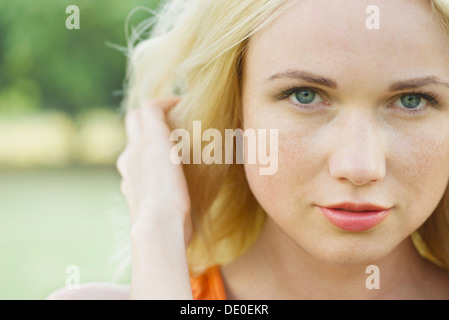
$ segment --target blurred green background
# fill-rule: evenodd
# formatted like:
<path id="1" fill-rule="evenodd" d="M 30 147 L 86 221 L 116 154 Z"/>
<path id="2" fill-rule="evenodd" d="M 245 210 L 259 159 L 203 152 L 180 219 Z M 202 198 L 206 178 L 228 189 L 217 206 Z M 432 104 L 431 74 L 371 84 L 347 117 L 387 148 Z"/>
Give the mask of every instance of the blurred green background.
<path id="1" fill-rule="evenodd" d="M 115 167 L 115 162 L 126 143 L 120 106 L 126 71 L 126 55 L 112 45 L 126 47 L 126 33 L 150 16 L 150 11 L 137 10 L 129 20 L 128 29 L 125 33 L 125 24 L 130 13 L 139 6 L 154 9 L 158 8 L 159 0 L 71 0 L 1 0 L 0 5 L 0 299 L 44 299 L 54 290 L 65 286 L 69 275 L 65 269 L 72 265 L 79 268 L 80 282 L 102 281 L 125 283 L 129 280 L 129 269 L 121 269 L 129 248 L 127 233 L 128 222 L 126 202 L 120 192 L 120 177 Z M 72 14 L 65 11 L 70 4 L 78 6 L 80 13 L 80 29 L 66 29 L 66 19 Z"/>

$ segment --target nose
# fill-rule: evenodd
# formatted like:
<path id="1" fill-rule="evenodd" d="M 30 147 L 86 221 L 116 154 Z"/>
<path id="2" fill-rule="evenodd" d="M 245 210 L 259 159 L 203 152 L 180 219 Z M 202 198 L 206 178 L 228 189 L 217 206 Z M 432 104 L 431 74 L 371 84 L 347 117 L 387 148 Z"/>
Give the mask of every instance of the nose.
<path id="1" fill-rule="evenodd" d="M 346 181 L 358 186 L 382 180 L 385 176 L 386 172 L 386 157 L 384 145 L 384 135 L 381 128 L 372 117 L 365 115 L 358 114 L 344 121 L 339 125 L 335 126 L 332 134 L 335 142 L 331 148 L 331 152 L 328 163 L 330 175 L 335 178 L 341 181 Z"/>

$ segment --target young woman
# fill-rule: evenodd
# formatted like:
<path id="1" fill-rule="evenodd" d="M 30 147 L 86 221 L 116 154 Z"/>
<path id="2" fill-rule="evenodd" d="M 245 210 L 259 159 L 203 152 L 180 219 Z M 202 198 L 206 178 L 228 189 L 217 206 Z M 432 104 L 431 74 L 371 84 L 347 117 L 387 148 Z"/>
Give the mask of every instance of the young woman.
<path id="1" fill-rule="evenodd" d="M 449 299 L 449 220 L 447 190 L 449 178 L 449 3 L 445 0 L 379 0 L 375 1 L 323 0 L 244 0 L 172 0 L 165 3 L 157 17 L 150 37 L 140 42 L 130 53 L 130 78 L 126 100 L 128 145 L 119 158 L 117 166 L 123 178 L 122 187 L 132 214 L 132 280 L 129 287 L 93 284 L 76 291 L 59 291 L 53 298 L 215 299 Z M 224 164 L 174 164 L 169 157 L 176 142 L 169 141 L 173 129 L 184 128 L 193 134 L 193 121 L 201 121 L 202 130 L 217 129 L 224 133 L 226 129 L 276 129 L 279 136 L 275 146 L 268 138 L 266 147 L 277 153 L 278 167 L 274 175 L 259 174 L 264 163 Z M 367 287 L 367 266 L 375 266 L 379 280 L 377 289 Z M 191 158 L 199 150 L 192 147 Z"/>

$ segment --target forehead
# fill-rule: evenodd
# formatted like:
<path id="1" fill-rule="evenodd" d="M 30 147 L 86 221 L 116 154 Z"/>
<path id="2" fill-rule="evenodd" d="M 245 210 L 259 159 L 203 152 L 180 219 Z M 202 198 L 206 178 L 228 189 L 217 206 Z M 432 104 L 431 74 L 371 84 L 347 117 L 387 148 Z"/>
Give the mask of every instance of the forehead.
<path id="1" fill-rule="evenodd" d="M 365 0 L 297 0 L 272 22 L 268 24 L 251 38 L 246 60 L 248 65 L 258 68 L 251 71 L 262 73 L 265 78 L 283 69 L 300 68 L 328 75 L 344 72 L 360 73 L 369 72 L 377 74 L 384 72 L 401 71 L 404 78 L 408 72 L 415 74 L 432 70 L 449 73 L 449 42 L 441 26 L 433 17 L 424 0 L 379 0 L 375 2 L 379 9 L 380 29 L 369 30 L 365 23 L 372 13 L 365 10 L 374 2 Z"/>

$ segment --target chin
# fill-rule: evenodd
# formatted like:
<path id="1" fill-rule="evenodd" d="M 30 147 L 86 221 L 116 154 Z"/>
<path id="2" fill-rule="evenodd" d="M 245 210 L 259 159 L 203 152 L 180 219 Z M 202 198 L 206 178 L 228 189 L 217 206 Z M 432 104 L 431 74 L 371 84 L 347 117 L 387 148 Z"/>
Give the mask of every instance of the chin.
<path id="1" fill-rule="evenodd" d="M 383 241 L 376 241 L 372 239 L 361 239 L 355 235 L 357 237 L 342 239 L 330 239 L 314 244 L 309 244 L 302 247 L 310 254 L 323 262 L 339 266 L 354 267 L 365 267 L 369 265 L 378 263 L 393 251 L 395 247 L 393 243 L 386 243 Z"/>
<path id="2" fill-rule="evenodd" d="M 322 261 L 334 265 L 344 267 L 366 267 L 369 265 L 376 264 L 382 256 L 373 255 L 365 252 L 361 254 L 354 254 L 354 252 L 342 251 L 344 252 L 332 252 L 328 254 L 324 253 L 316 257 Z"/>

